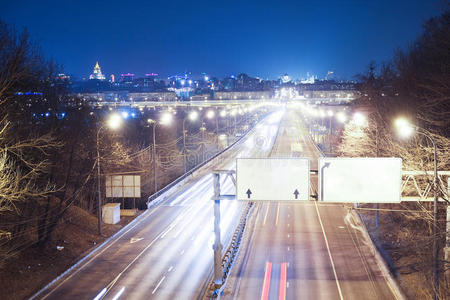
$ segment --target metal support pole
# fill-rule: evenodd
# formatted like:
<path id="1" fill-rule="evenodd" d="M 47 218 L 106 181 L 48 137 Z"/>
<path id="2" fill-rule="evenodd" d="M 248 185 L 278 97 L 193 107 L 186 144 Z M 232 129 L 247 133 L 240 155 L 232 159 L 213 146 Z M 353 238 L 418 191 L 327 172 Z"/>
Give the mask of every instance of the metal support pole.
<path id="1" fill-rule="evenodd" d="M 434 298 L 436 300 L 438 300 L 439 282 L 439 261 L 438 256 L 439 252 L 438 237 L 439 232 L 438 227 L 438 194 L 437 190 L 438 186 L 437 160 L 436 144 L 433 139 L 429 137 L 432 142 L 434 151 L 434 199 L 433 222 L 433 264 Z"/>
<path id="2" fill-rule="evenodd" d="M 216 133 L 217 145 L 218 150 L 219 148 L 219 113 L 217 109 L 216 118 Z"/>
<path id="3" fill-rule="evenodd" d="M 444 254 L 444 259 L 448 265 L 449 263 L 450 265 L 450 207 L 447 203 L 446 216 L 446 246 L 444 250 L 445 256 Z M 445 272 L 446 283 L 447 285 L 447 291 L 450 286 L 450 268 L 447 268 Z M 448 178 L 447 183 L 447 194 L 449 198 L 450 196 L 450 178 Z"/>
<path id="4" fill-rule="evenodd" d="M 214 198 L 213 196 L 214 204 L 214 225 L 215 241 L 213 246 L 214 254 L 214 283 L 217 288 L 221 286 L 223 277 L 222 262 L 222 247 L 220 233 L 220 173 L 214 173 Z"/>
<path id="5" fill-rule="evenodd" d="M 103 127 L 100 127 L 97 133 L 96 145 L 97 151 L 97 167 L 98 187 L 97 209 L 98 229 L 98 233 L 101 237 L 102 232 L 101 223 L 102 213 L 101 208 L 102 210 L 101 203 L 101 179 L 100 162 L 99 143 L 99 136 L 100 132 Z"/>
<path id="6" fill-rule="evenodd" d="M 155 136 L 156 132 L 156 128 L 157 124 L 155 121 L 153 124 L 153 152 L 152 150 L 153 156 L 153 165 L 154 185 L 154 192 L 156 193 L 158 189 L 157 186 L 157 169 L 156 150 L 156 138 Z"/>
<path id="7" fill-rule="evenodd" d="M 186 153 L 186 139 L 185 124 L 185 120 L 187 119 L 184 119 L 182 123 L 183 137 L 183 157 L 184 173 L 188 172 L 187 171 Z"/>
<path id="8" fill-rule="evenodd" d="M 378 135 L 378 129 L 377 122 L 375 119 L 376 131 L 376 157 L 379 157 L 379 152 Z M 376 203 L 376 217 L 375 224 L 377 229 L 379 225 L 379 203 Z"/>

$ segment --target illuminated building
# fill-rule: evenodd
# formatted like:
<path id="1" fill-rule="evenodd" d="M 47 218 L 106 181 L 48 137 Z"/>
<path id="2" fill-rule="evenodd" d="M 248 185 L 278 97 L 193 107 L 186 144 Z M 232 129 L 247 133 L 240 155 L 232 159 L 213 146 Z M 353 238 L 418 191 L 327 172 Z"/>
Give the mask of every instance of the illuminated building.
<path id="1" fill-rule="evenodd" d="M 105 76 L 102 74 L 101 69 L 98 63 L 97 61 L 93 71 L 93 74 L 90 75 L 89 78 L 90 79 L 105 80 Z"/>

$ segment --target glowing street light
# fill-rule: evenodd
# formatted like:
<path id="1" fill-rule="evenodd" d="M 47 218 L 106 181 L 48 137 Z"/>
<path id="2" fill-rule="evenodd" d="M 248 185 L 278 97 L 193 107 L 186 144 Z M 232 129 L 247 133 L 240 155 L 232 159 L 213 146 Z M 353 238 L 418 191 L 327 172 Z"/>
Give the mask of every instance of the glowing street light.
<path id="1" fill-rule="evenodd" d="M 434 182 L 433 189 L 434 193 L 433 226 L 432 225 L 433 231 L 433 279 L 434 295 L 434 299 L 437 299 L 437 295 L 436 293 L 439 289 L 439 268 L 438 261 L 439 249 L 437 237 L 438 234 L 437 229 L 438 207 L 438 196 L 437 192 L 438 186 L 437 156 L 436 144 L 433 137 L 429 132 L 410 123 L 407 119 L 403 118 L 399 118 L 393 121 L 399 135 L 403 138 L 407 138 L 411 137 L 415 133 L 420 134 L 424 136 L 430 140 L 433 146 L 434 164 Z"/>
<path id="2" fill-rule="evenodd" d="M 122 123 L 122 118 L 119 114 L 115 113 L 110 116 L 107 122 L 108 127 L 112 129 L 116 129 L 120 127 Z"/>
<path id="3" fill-rule="evenodd" d="M 415 130 L 414 129 L 413 125 L 411 125 L 407 119 L 403 118 L 400 118 L 396 119 L 394 124 L 397 129 L 398 134 L 403 138 L 408 138 L 412 136 Z"/>
<path id="4" fill-rule="evenodd" d="M 356 125 L 362 127 L 367 125 L 367 121 L 365 116 L 361 113 L 359 112 L 355 112 L 353 116 L 353 121 L 355 124 Z"/>
<path id="5" fill-rule="evenodd" d="M 337 120 L 341 123 L 345 123 L 347 119 L 347 117 L 345 113 L 343 112 L 338 112 L 336 115 Z"/>
<path id="6" fill-rule="evenodd" d="M 170 125 L 172 122 L 173 118 L 173 114 L 169 112 L 166 112 L 162 114 L 160 120 L 160 124 L 163 125 Z"/>
<path id="7" fill-rule="evenodd" d="M 188 117 L 190 121 L 195 121 L 198 117 L 198 113 L 195 109 L 194 111 L 191 111 L 188 116 Z"/>
<path id="8" fill-rule="evenodd" d="M 147 122 L 152 125 L 153 125 L 153 148 L 152 150 L 153 162 L 154 190 L 155 194 L 158 190 L 157 181 L 157 170 L 156 149 L 156 128 L 158 124 L 158 122 L 152 119 L 148 119 Z M 173 117 L 172 113 L 169 112 L 165 112 L 161 115 L 159 124 L 166 126 L 171 124 Z"/>
<path id="9" fill-rule="evenodd" d="M 216 113 L 212 110 L 208 110 L 206 114 L 206 116 L 209 120 L 210 119 L 214 118 L 215 114 Z"/>
<path id="10" fill-rule="evenodd" d="M 227 112 L 225 109 L 220 112 L 220 117 L 226 117 L 227 116 Z"/>
<path id="11" fill-rule="evenodd" d="M 96 138 L 97 162 L 98 192 L 97 204 L 98 232 L 100 236 L 102 235 L 101 224 L 102 213 L 101 208 L 102 210 L 101 202 L 102 204 L 101 193 L 101 173 L 100 158 L 99 143 L 100 132 L 105 128 L 105 125 L 110 128 L 114 130 L 119 128 L 122 123 L 122 119 L 119 114 L 115 113 L 110 116 L 105 124 L 100 127 L 97 132 Z"/>

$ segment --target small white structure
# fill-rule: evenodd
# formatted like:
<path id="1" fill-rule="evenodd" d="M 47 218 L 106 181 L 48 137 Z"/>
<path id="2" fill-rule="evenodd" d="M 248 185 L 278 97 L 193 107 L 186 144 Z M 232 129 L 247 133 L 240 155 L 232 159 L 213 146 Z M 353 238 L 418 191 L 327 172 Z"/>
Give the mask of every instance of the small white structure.
<path id="1" fill-rule="evenodd" d="M 119 222 L 120 220 L 120 203 L 108 203 L 102 206 L 102 221 L 107 224 L 115 224 Z"/>

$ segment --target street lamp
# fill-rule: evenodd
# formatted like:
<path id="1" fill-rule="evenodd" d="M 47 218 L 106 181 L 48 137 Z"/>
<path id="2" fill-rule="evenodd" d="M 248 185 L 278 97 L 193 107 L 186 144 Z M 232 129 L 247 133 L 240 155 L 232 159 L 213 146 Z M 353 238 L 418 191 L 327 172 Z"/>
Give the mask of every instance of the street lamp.
<path id="1" fill-rule="evenodd" d="M 367 121 L 365 115 L 359 112 L 355 112 L 353 116 L 353 120 L 354 124 L 360 127 L 366 126 L 367 125 Z"/>
<path id="2" fill-rule="evenodd" d="M 202 120 L 202 127 L 200 127 L 200 129 L 202 133 L 202 162 L 206 161 L 205 160 L 205 145 L 204 136 L 206 129 L 205 124 Z"/>
<path id="3" fill-rule="evenodd" d="M 98 233 L 100 236 L 102 235 L 101 224 L 102 213 L 101 208 L 101 174 L 100 157 L 99 142 L 99 138 L 101 130 L 105 128 L 105 125 L 114 130 L 118 128 L 119 128 L 122 123 L 122 118 L 117 114 L 112 114 L 109 118 L 106 123 L 99 127 L 99 128 L 96 135 L 97 165 L 98 193 L 97 203 L 98 209 L 97 207 L 98 229 Z"/>
<path id="4" fill-rule="evenodd" d="M 158 189 L 157 184 L 157 170 L 156 149 L 156 128 L 158 124 L 158 122 L 152 119 L 147 119 L 148 123 L 153 125 L 153 147 L 152 151 L 153 159 L 153 165 L 154 185 L 154 192 L 156 193 Z M 164 112 L 161 117 L 159 124 L 166 126 L 171 124 L 171 123 L 173 119 L 173 115 L 168 112 Z"/>
<path id="5" fill-rule="evenodd" d="M 438 182 L 437 159 L 437 153 L 436 144 L 433 138 L 427 131 L 412 124 L 408 120 L 404 118 L 399 118 L 395 120 L 395 126 L 397 129 L 399 135 L 403 138 L 407 138 L 411 137 L 415 133 L 420 134 L 424 136 L 430 140 L 433 146 L 434 166 L 434 175 L 433 188 L 434 192 L 433 215 L 433 277 L 434 295 L 434 299 L 437 300 L 437 293 L 439 284 L 438 267 L 438 258 L 439 250 L 437 236 L 438 232 L 437 231 L 438 205 L 438 197 L 437 192 Z"/>
<path id="6" fill-rule="evenodd" d="M 188 119 L 193 122 L 198 119 L 198 112 L 195 110 L 194 110 L 190 112 L 187 117 L 183 119 L 182 125 L 183 137 L 183 152 L 185 152 L 183 158 L 184 156 L 184 172 L 185 174 L 187 170 L 186 153 L 186 138 L 185 121 Z"/>
<path id="7" fill-rule="evenodd" d="M 332 110 L 328 110 L 327 113 L 329 120 L 329 134 L 328 138 L 329 144 L 329 148 L 330 154 L 332 151 L 331 137 L 332 135 L 332 121 L 334 114 Z"/>
<path id="8" fill-rule="evenodd" d="M 347 117 L 344 112 L 338 112 L 336 115 L 337 120 L 341 123 L 345 123 L 347 119 Z"/>

